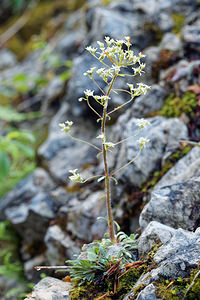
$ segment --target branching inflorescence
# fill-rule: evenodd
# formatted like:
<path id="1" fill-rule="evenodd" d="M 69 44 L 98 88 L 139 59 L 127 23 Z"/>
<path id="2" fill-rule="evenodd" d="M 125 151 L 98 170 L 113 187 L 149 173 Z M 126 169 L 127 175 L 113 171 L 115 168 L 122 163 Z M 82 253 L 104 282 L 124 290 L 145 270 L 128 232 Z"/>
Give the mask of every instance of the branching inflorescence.
<path id="1" fill-rule="evenodd" d="M 90 68 L 84 75 L 89 77 L 99 89 L 100 95 L 94 95 L 94 91 L 86 89 L 85 96 L 78 99 L 80 101 L 86 101 L 89 107 L 98 117 L 97 122 L 101 121 L 101 134 L 96 137 L 102 141 L 102 149 L 86 141 L 74 137 L 70 134 L 70 130 L 73 123 L 72 121 L 67 121 L 58 125 L 71 138 L 84 143 L 96 149 L 103 156 L 104 166 L 104 174 L 98 175 L 85 179 L 78 173 L 78 169 L 68 171 L 73 174 L 69 178 L 71 181 L 79 183 L 83 183 L 94 178 L 98 178 L 98 181 L 105 180 L 106 201 L 107 205 L 108 225 L 110 238 L 113 243 L 116 241 L 116 236 L 114 232 L 114 224 L 111 207 L 110 186 L 110 180 L 112 179 L 117 180 L 113 177 L 115 175 L 127 166 L 134 162 L 140 154 L 143 148 L 149 140 L 142 137 L 138 140 L 139 144 L 139 150 L 137 155 L 130 161 L 118 169 L 110 172 L 107 160 L 107 151 L 111 151 L 115 147 L 131 138 L 136 137 L 142 130 L 144 128 L 149 125 L 148 121 L 143 119 L 136 121 L 139 128 L 137 133 L 125 139 L 115 143 L 116 142 L 107 141 L 106 132 L 106 121 L 111 118 L 111 114 L 128 104 L 132 102 L 135 97 L 146 94 L 146 93 L 150 86 L 139 82 L 135 88 L 133 84 L 127 83 L 128 89 L 117 89 L 113 86 L 117 77 L 133 77 L 137 75 L 141 75 L 144 72 L 145 64 L 140 61 L 145 56 L 141 53 L 135 56 L 134 51 L 130 50 L 131 45 L 129 37 L 125 37 L 125 40 L 115 40 L 105 36 L 105 43 L 101 42 L 97 42 L 99 49 L 90 46 L 85 49 L 99 61 L 102 63 L 103 67 L 99 69 L 95 67 Z M 130 99 L 121 105 L 120 105 L 109 111 L 109 102 L 112 93 L 117 93 L 119 92 L 124 92 L 130 94 Z M 94 73 L 97 73 L 108 86 L 107 93 L 102 89 L 94 79 Z M 89 97 L 92 97 L 102 108 L 102 114 L 96 111 L 94 107 L 90 104 Z M 132 68 L 133 74 L 127 74 L 123 72 L 127 68 Z"/>

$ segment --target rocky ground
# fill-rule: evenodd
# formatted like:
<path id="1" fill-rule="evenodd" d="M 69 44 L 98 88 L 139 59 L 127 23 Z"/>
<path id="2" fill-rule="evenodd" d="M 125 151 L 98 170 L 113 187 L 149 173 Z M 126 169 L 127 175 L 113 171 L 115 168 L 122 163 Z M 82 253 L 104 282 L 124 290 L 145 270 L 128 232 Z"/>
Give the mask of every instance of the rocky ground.
<path id="1" fill-rule="evenodd" d="M 104 223 L 95 221 L 98 216 L 106 216 L 105 203 L 103 197 L 103 185 L 94 181 L 83 186 L 73 185 L 68 181 L 69 169 L 82 168 L 82 173 L 88 176 L 101 172 L 102 164 L 96 157 L 96 152 L 86 145 L 82 146 L 66 137 L 57 124 L 69 119 L 74 121 L 73 134 L 94 141 L 99 132 L 93 115 L 86 105 L 77 101 L 86 88 L 97 90 L 83 73 L 97 64 L 85 50 L 86 46 L 103 40 L 106 35 L 116 39 L 130 36 L 136 52 L 143 51 L 146 55 L 146 72 L 140 80 L 153 87 L 146 95 L 138 97 L 132 105 L 114 117 L 114 122 L 108 128 L 110 136 L 116 141 L 130 136 L 135 129 L 137 118 L 148 118 L 152 126 L 143 131 L 142 136 L 149 138 L 150 142 L 136 162 L 118 174 L 118 186 L 113 186 L 112 198 L 115 218 L 125 232 L 135 232 L 138 227 L 140 232 L 138 251 L 140 256 L 146 256 L 157 242 L 162 243 L 153 257 L 154 266 L 139 278 L 128 294 L 119 299 L 172 299 L 181 299 L 178 293 L 163 295 L 158 284 L 164 280 L 171 282 L 180 278 L 190 278 L 190 270 L 198 270 L 200 257 L 200 148 L 188 146 L 180 140 L 192 140 L 198 142 L 200 137 L 200 81 L 200 35 L 199 31 L 200 21 L 200 11 L 199 2 L 195 0 L 138 0 L 112 1 L 107 5 L 101 5 L 101 1 L 89 0 L 83 9 L 78 10 L 65 21 L 62 33 L 56 37 L 55 51 L 60 54 L 63 60 L 72 59 L 72 76 L 66 84 L 55 75 L 45 88 L 39 91 L 35 98 L 40 108 L 51 113 L 56 109 L 49 124 L 47 138 L 38 150 L 38 166 L 34 172 L 24 179 L 0 201 L 0 220 L 9 219 L 21 238 L 20 254 L 24 263 L 24 272 L 29 280 L 35 282 L 39 280 L 39 272 L 33 270 L 35 265 L 62 265 L 66 259 L 73 259 L 73 254 L 78 254 L 83 244 L 102 237 L 106 229 Z M 0 50 L 0 78 L 5 79 L 20 69 L 29 74 L 40 72 L 39 51 L 32 53 L 22 63 L 17 63 L 16 58 L 9 50 Z M 46 277 L 36 285 L 33 292 L 27 299 L 43 300 L 48 299 L 69 299 L 70 284 L 51 277 Z M 137 152 L 136 140 L 130 140 L 118 148 L 110 159 L 110 167 L 118 167 L 129 161 Z M 112 98 L 111 107 L 123 103 L 125 99 L 117 95 Z M 188 294 L 187 299 L 199 299 L 199 286 L 197 291 L 193 290 L 194 295 Z M 119 88 L 124 88 L 125 82 L 123 79 L 117 83 Z M 4 290 L 9 289 L 4 282 L 0 283 Z M 195 99 L 190 106 L 190 98 Z M 135 292 L 140 285 L 140 292 Z M 26 103 L 32 103 L 29 98 Z"/>

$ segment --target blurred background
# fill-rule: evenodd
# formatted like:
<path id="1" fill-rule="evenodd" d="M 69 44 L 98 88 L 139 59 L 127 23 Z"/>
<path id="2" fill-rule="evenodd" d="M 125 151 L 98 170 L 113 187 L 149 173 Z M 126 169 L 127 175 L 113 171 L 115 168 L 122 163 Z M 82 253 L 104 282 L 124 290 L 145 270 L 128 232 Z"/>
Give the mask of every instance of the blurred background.
<path id="1" fill-rule="evenodd" d="M 81 145 L 70 140 L 61 132 L 58 124 L 67 120 L 73 120 L 73 135 L 97 143 L 96 137 L 99 133 L 99 127 L 94 114 L 85 104 L 76 100 L 84 95 L 84 90 L 89 89 L 99 93 L 98 89 L 83 73 L 91 67 L 101 65 L 84 49 L 89 45 L 95 46 L 96 40 L 103 41 L 106 35 L 119 40 L 129 35 L 136 54 L 142 51 L 145 55 L 146 70 L 144 75 L 128 82 L 134 84 L 142 82 L 152 86 L 147 95 L 138 97 L 131 106 L 120 112 L 121 118 L 117 112 L 107 126 L 110 138 L 114 142 L 128 136 L 135 130 L 135 119 L 143 117 L 151 119 L 152 127 L 144 133 L 152 142 L 137 163 L 118 175 L 119 185 L 113 188 L 112 196 L 115 219 L 126 233 L 135 232 L 139 226 L 138 219 L 141 211 L 148 199 L 151 191 L 160 181 L 167 172 L 192 149 L 192 145 L 179 140 L 199 142 L 200 136 L 200 2 L 196 0 L 126 0 L 122 1 L 106 0 L 1 0 L 0 7 L 0 299 L 23 299 L 37 281 L 46 275 L 42 272 L 33 271 L 35 265 L 63 265 L 66 259 L 72 259 L 74 254 L 78 254 L 82 244 L 102 237 L 106 229 L 104 222 L 96 222 L 96 217 L 106 215 L 103 183 L 92 181 L 84 186 L 70 183 L 68 179 L 68 169 L 80 168 L 85 178 L 102 172 L 102 164 L 96 157 L 97 153 L 85 145 Z M 112 152 L 109 160 L 111 168 L 117 167 L 128 161 L 137 151 L 134 140 Z M 127 100 L 123 94 L 114 94 L 109 105 L 113 108 Z M 117 81 L 117 88 L 123 88 L 127 85 L 123 78 Z M 101 89 L 106 86 L 96 77 Z"/>

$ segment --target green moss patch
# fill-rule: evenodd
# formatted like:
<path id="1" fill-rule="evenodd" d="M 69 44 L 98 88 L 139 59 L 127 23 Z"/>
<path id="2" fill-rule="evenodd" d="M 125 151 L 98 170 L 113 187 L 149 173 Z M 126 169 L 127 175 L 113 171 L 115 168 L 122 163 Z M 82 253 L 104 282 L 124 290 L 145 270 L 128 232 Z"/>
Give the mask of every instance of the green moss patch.
<path id="1" fill-rule="evenodd" d="M 93 300 L 97 299 L 107 293 L 113 292 L 115 279 L 112 277 L 102 282 L 95 283 L 95 281 L 91 283 L 90 282 L 82 286 L 79 286 L 75 284 L 73 288 L 70 292 L 70 299 L 82 299 Z M 107 296 L 105 299 L 119 300 L 124 298 L 124 297 L 133 287 L 139 278 L 143 273 L 145 269 L 145 265 L 141 265 L 138 269 L 132 269 L 127 272 L 127 273 L 120 277 L 118 281 L 117 292 L 112 296 Z"/>
<path id="2" fill-rule="evenodd" d="M 193 117 L 195 113 L 195 108 L 196 110 L 197 104 L 196 96 L 194 93 L 190 92 L 185 92 L 182 97 L 176 97 L 173 93 L 168 96 L 165 101 L 165 103 L 161 110 L 157 113 L 163 116 L 168 118 L 179 117 L 183 114 L 187 115 L 189 117 Z"/>
<path id="3" fill-rule="evenodd" d="M 180 34 L 181 31 L 184 24 L 186 18 L 185 17 L 183 14 L 177 14 L 173 13 L 172 15 L 171 13 L 171 18 L 172 18 L 174 22 L 174 26 L 172 30 L 172 33 L 176 34 Z"/>
<path id="4" fill-rule="evenodd" d="M 165 280 L 164 279 L 154 283 L 155 288 L 156 292 L 156 296 L 160 299 L 166 300 L 181 300 L 185 298 L 187 300 L 199 300 L 200 298 L 200 273 L 194 281 L 195 274 L 196 275 L 200 269 L 200 265 L 197 269 L 192 269 L 190 273 L 190 277 L 188 278 L 182 278 L 178 277 L 177 279 Z M 190 284 L 193 282 L 193 285 Z"/>

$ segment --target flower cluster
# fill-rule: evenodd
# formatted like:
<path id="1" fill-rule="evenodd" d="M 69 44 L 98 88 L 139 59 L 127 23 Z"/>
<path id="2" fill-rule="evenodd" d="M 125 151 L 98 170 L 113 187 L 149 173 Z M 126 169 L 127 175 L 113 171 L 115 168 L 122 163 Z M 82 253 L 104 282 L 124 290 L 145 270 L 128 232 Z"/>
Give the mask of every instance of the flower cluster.
<path id="1" fill-rule="evenodd" d="M 140 145 L 140 147 L 141 149 L 146 146 L 146 145 L 150 140 L 143 137 L 141 137 L 138 141 L 138 142 Z"/>
<path id="2" fill-rule="evenodd" d="M 105 41 L 106 45 L 102 42 L 98 41 L 97 44 L 99 45 L 100 51 L 101 52 L 97 52 L 97 48 L 94 48 L 90 46 L 86 48 L 92 55 L 100 61 L 103 62 L 105 58 L 109 58 L 112 63 L 118 66 L 122 66 L 125 67 L 135 65 L 137 62 L 140 66 L 134 70 L 134 75 L 141 74 L 145 66 L 145 65 L 140 63 L 140 59 L 146 56 L 141 53 L 140 52 L 138 56 L 134 55 L 134 51 L 130 50 L 131 43 L 130 42 L 130 37 L 125 37 L 125 40 L 116 40 L 112 39 L 109 37 L 105 37 Z M 123 49 L 123 45 L 126 45 L 127 49 L 125 50 Z"/>
<path id="3" fill-rule="evenodd" d="M 133 98 L 137 96 L 144 95 L 146 94 L 147 90 L 151 88 L 151 87 L 147 85 L 142 83 L 138 83 L 136 88 L 134 88 L 133 84 L 131 84 L 127 83 L 128 86 L 130 90 L 131 95 Z"/>
<path id="4" fill-rule="evenodd" d="M 101 134 L 96 137 L 97 138 L 102 140 L 102 143 L 105 147 L 105 149 L 110 151 L 112 150 L 110 149 L 115 147 L 115 144 L 111 142 L 106 142 L 106 139 L 104 134 Z"/>
<path id="5" fill-rule="evenodd" d="M 59 126 L 62 128 L 60 129 L 66 133 L 68 133 L 70 129 L 73 124 L 73 122 L 71 121 L 65 121 L 64 123 L 60 123 Z"/>
<path id="6" fill-rule="evenodd" d="M 136 125 L 140 127 L 140 129 L 142 129 L 151 124 L 150 123 L 149 121 L 142 118 L 143 119 L 139 119 L 136 123 Z"/>
<path id="7" fill-rule="evenodd" d="M 69 176 L 69 179 L 74 182 L 80 183 L 84 183 L 84 179 L 82 178 L 81 174 L 77 173 L 78 169 L 73 169 L 75 170 L 70 170 L 68 171 L 74 175 Z"/>

